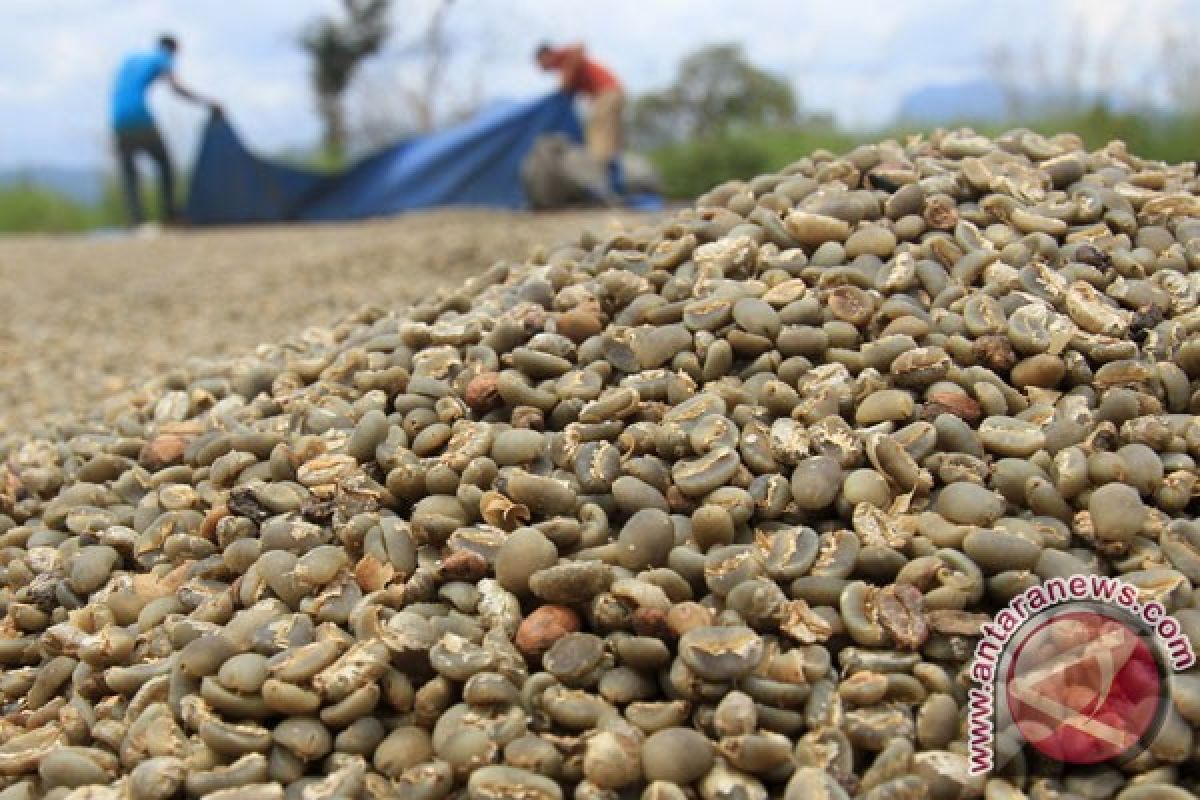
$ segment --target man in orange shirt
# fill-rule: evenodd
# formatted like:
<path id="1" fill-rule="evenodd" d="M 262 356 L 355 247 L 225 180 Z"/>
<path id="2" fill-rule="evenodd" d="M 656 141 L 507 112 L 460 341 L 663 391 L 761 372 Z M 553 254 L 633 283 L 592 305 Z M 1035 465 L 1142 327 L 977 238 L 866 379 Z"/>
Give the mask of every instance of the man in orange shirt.
<path id="1" fill-rule="evenodd" d="M 559 70 L 563 89 L 571 93 L 582 93 L 590 99 L 590 110 L 585 131 L 586 145 L 590 155 L 606 168 L 611 190 L 618 195 L 624 194 L 624 184 L 619 157 L 623 142 L 623 120 L 624 92 L 620 83 L 610 70 L 587 57 L 581 44 L 555 48 L 543 43 L 536 51 L 536 61 L 545 70 Z"/>

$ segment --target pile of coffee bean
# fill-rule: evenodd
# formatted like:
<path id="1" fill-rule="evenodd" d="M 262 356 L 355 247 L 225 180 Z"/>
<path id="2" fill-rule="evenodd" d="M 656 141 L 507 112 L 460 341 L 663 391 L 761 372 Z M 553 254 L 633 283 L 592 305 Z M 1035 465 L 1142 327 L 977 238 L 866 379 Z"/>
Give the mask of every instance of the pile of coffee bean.
<path id="1" fill-rule="evenodd" d="M 1114 574 L 1163 605 L 1200 647 L 1200 525 L 1195 522 L 1200 437 L 1200 199 L 1195 167 L 1139 159 L 1118 142 L 1088 153 L 1077 136 L 1013 131 L 994 139 L 958 130 L 805 157 L 778 173 L 720 186 L 665 222 L 538 252 L 519 268 L 503 264 L 400 313 L 375 309 L 227 362 L 190 361 L 87 419 L 0 441 L 0 800 L 439 798 L 482 800 L 681 800 L 1195 798 L 1200 671 L 1172 676 L 1166 715 L 1141 749 L 1116 763 L 1064 766 L 1017 742 L 989 776 L 971 776 L 967 762 L 966 673 L 983 624 L 1019 592 L 1056 575 Z"/>

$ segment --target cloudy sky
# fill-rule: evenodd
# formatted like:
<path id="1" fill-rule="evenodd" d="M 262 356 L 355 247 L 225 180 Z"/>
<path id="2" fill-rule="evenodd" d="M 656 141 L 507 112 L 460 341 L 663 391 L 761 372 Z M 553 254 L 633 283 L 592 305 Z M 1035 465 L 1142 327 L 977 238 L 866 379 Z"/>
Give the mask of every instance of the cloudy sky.
<path id="1" fill-rule="evenodd" d="M 740 42 L 755 61 L 792 81 L 807 110 L 832 112 L 841 124 L 861 128 L 885 124 L 906 91 L 933 84 L 951 84 L 983 77 L 997 48 L 1007 45 L 1026 82 L 1073 78 L 1086 88 L 1103 83 L 1165 103 L 1166 89 L 1159 75 L 1162 39 L 1170 30 L 1183 35 L 1200 31 L 1200 3 L 1193 0 L 910 0 L 766 0 L 605 0 L 596 4 L 558 0 L 453 0 L 448 27 L 457 52 L 445 105 L 451 107 L 469 98 L 493 99 L 537 94 L 553 84 L 530 64 L 530 50 L 541 40 L 584 40 L 597 57 L 609 63 L 635 92 L 667 83 L 681 55 L 702 44 L 717 41 Z M 317 138 L 319 127 L 309 92 L 307 62 L 294 41 L 305 21 L 337 6 L 337 0 L 63 0 L 0 0 L 0 166 L 102 164 L 108 159 L 106 118 L 112 73 L 125 53 L 146 46 L 161 31 L 175 31 L 183 45 L 178 72 L 184 82 L 219 98 L 251 147 L 267 152 L 306 147 Z M 395 42 L 366 72 L 351 102 L 352 114 L 397 99 L 418 68 L 403 46 L 418 33 L 435 0 L 395 0 Z M 151 101 L 181 158 L 189 152 L 204 116 L 158 88 Z"/>

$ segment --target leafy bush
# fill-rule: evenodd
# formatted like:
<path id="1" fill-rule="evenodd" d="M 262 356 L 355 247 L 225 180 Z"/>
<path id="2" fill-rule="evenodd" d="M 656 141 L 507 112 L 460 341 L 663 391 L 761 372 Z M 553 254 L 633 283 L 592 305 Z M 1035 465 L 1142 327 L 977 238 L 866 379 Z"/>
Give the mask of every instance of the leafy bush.
<path id="1" fill-rule="evenodd" d="M 720 183 L 734 179 L 747 179 L 766 172 L 777 170 L 821 147 L 841 153 L 857 142 L 855 137 L 827 128 L 818 128 L 813 130 L 797 129 L 749 131 L 740 134 L 692 141 L 660 148 L 649 155 L 662 176 L 665 194 L 673 198 L 692 198 Z"/>
<path id="2" fill-rule="evenodd" d="M 662 149 L 653 154 L 652 158 L 662 177 L 665 193 L 674 198 L 693 197 L 724 181 L 760 174 L 768 168 L 769 154 L 765 147 L 751 138 L 736 137 L 700 140 Z"/>
<path id="3" fill-rule="evenodd" d="M 671 141 L 700 139 L 733 135 L 746 129 L 790 126 L 796 121 L 799 103 L 788 80 L 761 69 L 747 61 L 741 47 L 735 44 L 716 44 L 703 47 L 687 55 L 680 63 L 673 83 L 662 89 L 645 93 L 634 100 L 631 110 L 631 137 L 636 146 L 654 147 Z"/>

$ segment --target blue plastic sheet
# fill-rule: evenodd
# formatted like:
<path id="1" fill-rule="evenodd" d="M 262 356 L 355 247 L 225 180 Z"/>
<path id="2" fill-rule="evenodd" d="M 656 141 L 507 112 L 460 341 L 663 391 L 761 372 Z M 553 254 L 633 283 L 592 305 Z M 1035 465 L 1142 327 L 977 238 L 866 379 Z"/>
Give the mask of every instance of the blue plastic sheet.
<path id="1" fill-rule="evenodd" d="M 570 95 L 555 93 L 535 101 L 492 106 L 460 125 L 397 143 L 333 176 L 285 166 L 256 156 L 244 146 L 226 118 L 214 115 L 208 122 L 192 174 L 185 215 L 195 225 L 360 219 L 431 207 L 457 205 L 516 208 L 526 206 L 520 178 L 520 166 L 539 136 L 560 132 L 578 142 L 583 135 Z"/>

